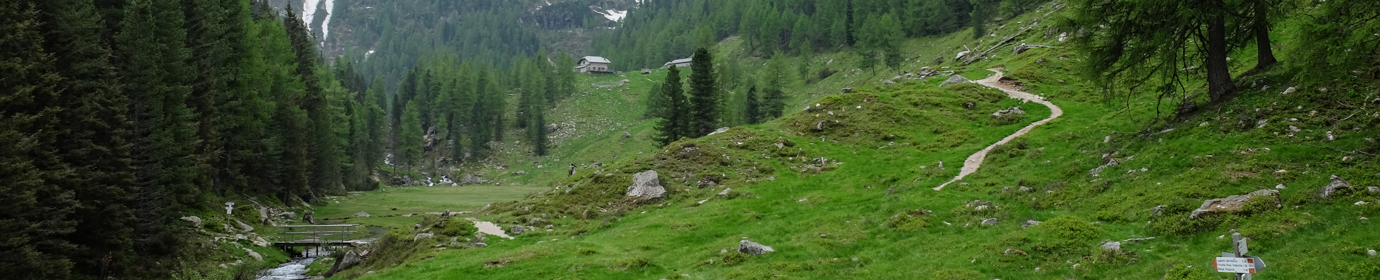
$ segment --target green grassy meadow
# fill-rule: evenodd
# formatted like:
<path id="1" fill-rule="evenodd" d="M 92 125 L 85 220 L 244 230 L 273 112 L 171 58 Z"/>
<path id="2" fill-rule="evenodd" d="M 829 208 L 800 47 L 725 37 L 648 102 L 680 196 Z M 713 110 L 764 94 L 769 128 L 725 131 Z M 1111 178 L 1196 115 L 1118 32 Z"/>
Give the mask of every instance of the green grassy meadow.
<path id="1" fill-rule="evenodd" d="M 838 279 L 1222 279 L 1230 276 L 1211 269 L 1212 258 L 1229 249 L 1231 233 L 1238 232 L 1250 238 L 1252 253 L 1270 263 L 1255 279 L 1378 279 L 1380 260 L 1366 251 L 1380 248 L 1380 231 L 1370 219 L 1380 214 L 1380 193 L 1366 192 L 1365 186 L 1380 185 L 1380 170 L 1375 161 L 1380 123 L 1376 84 L 1343 77 L 1327 85 L 1330 90 L 1303 89 L 1293 96 L 1278 95 L 1291 84 L 1284 69 L 1237 79 L 1244 88 L 1236 99 L 1170 119 L 1179 100 L 1159 100 L 1148 94 L 1109 99 L 1074 71 L 1079 58 L 1038 27 L 1017 40 L 1057 46 L 1012 56 L 1009 46 L 993 53 L 995 57 L 966 66 L 951 59 L 965 44 L 976 50 L 1053 11 L 1035 11 L 989 29 L 1000 35 L 973 41 L 967 32 L 911 40 L 904 70 L 946 69 L 974 80 L 991 73 L 984 69 L 1000 66 L 1029 92 L 1046 97 L 1066 114 L 991 152 L 980 171 L 938 192 L 931 189 L 956 175 L 966 156 L 1051 113 L 1046 107 L 1007 98 L 998 91 L 972 84 L 936 88 L 943 76 L 884 85 L 879 80 L 896 74 L 847 69 L 814 84 L 795 81 L 785 117 L 659 148 L 650 143 L 650 124 L 640 118 L 641 96 L 658 75 L 624 74 L 630 82 L 622 88 L 595 89 L 589 85 L 626 79 L 618 75 L 582 77 L 581 95 L 561 104 L 552 114 L 563 120 L 584 119 L 581 136 L 562 139 L 540 169 L 514 152 L 502 160 L 510 167 L 487 175 L 532 186 L 396 188 L 349 197 L 318 210 L 318 217 L 334 217 L 386 207 L 400 207 L 397 213 L 471 209 L 488 202 L 509 199 L 471 217 L 502 225 L 535 225 L 538 229 L 511 240 L 491 238 L 486 248 L 436 247 L 439 238 L 390 244 L 410 248 L 399 266 L 353 270 L 345 275 L 362 279 Z M 1188 219 L 1189 213 L 1204 201 L 1263 189 L 1278 189 L 1280 201 L 1253 202 L 1245 212 Z M 634 202 L 624 196 L 633 173 L 656 169 L 669 197 L 658 201 Z M 1359 188 L 1328 199 L 1316 194 L 1334 173 Z M 775 252 L 752 257 L 735 252 L 741 239 L 774 247 Z M 1011 124 L 990 119 L 991 112 L 1020 105 L 1028 114 Z M 857 57 L 843 53 L 819 56 L 815 64 L 852 65 Z M 393 227 L 417 223 L 396 217 L 358 220 Z M 1233 61 L 1239 75 L 1253 65 L 1248 58 Z M 720 45 L 720 51 L 735 55 L 732 38 Z M 1105 241 L 1121 241 L 1120 250 L 1102 250 Z M 574 176 L 566 177 L 569 163 L 582 166 Z M 411 240 L 413 232 L 393 231 L 399 239 Z M 760 58 L 744 57 L 744 65 L 761 65 Z M 856 93 L 836 94 L 841 87 L 852 87 Z M 479 197 L 480 190 L 503 193 Z M 551 221 L 550 232 L 539 227 Z"/>

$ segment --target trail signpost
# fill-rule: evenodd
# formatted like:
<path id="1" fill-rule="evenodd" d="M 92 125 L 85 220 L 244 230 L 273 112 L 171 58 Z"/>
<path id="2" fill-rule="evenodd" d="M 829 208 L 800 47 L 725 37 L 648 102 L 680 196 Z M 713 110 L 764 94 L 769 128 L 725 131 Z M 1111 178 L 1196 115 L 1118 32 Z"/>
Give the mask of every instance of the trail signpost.
<path id="1" fill-rule="evenodd" d="M 1241 233 L 1234 233 L 1232 234 L 1234 252 L 1223 252 L 1221 257 L 1217 257 L 1212 264 L 1219 272 L 1232 273 L 1236 273 L 1235 280 L 1251 280 L 1253 275 L 1262 269 L 1266 266 L 1262 259 L 1258 257 L 1245 255 L 1248 251 L 1247 244 L 1247 239 L 1242 237 Z"/>

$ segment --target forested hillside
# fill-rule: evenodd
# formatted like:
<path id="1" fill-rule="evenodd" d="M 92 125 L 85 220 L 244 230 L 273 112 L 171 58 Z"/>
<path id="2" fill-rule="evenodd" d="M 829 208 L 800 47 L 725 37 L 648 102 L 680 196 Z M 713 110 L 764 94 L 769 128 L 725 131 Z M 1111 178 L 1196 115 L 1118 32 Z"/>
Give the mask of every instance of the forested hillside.
<path id="1" fill-rule="evenodd" d="M 313 202 L 323 195 L 376 187 L 369 174 L 382 157 L 381 141 L 385 118 L 380 91 L 365 91 L 363 80 L 342 62 L 335 70 L 321 59 L 296 12 L 274 13 L 264 2 L 143 0 L 119 1 L 7 1 L 0 5 L 1 52 L 0 81 L 0 132 L 4 142 L 0 190 L 5 207 L 0 212 L 0 272 L 14 279 L 117 278 L 158 278 L 188 253 L 180 217 L 190 212 L 217 208 L 218 197 L 230 195 L 269 197 L 281 204 Z"/>

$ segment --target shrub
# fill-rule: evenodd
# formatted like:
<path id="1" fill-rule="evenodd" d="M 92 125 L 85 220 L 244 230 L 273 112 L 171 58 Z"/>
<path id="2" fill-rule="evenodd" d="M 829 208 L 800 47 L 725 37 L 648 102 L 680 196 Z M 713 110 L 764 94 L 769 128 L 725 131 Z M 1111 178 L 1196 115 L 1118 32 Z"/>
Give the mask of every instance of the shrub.
<path id="1" fill-rule="evenodd" d="M 925 229 L 929 223 L 929 219 L 931 215 L 927 215 L 924 210 L 917 209 L 897 214 L 889 220 L 887 226 L 898 232 L 912 232 Z"/>
<path id="2" fill-rule="evenodd" d="M 748 255 L 735 251 L 724 254 L 722 264 L 725 266 L 735 266 L 744 262 L 748 261 Z"/>
<path id="3" fill-rule="evenodd" d="M 1074 216 L 1063 215 L 1037 225 L 1047 232 L 1062 239 L 1073 240 L 1090 240 L 1099 237 L 1099 230 L 1090 223 Z"/>
<path id="4" fill-rule="evenodd" d="M 649 260 L 644 257 L 633 257 L 631 258 L 623 259 L 615 262 L 610 268 L 614 270 L 624 270 L 636 268 L 641 268 L 645 267 L 649 264 Z"/>
<path id="5" fill-rule="evenodd" d="M 464 237 L 473 235 L 478 230 L 471 222 L 457 218 L 450 218 L 445 220 L 444 227 L 437 232 L 438 234 L 455 237 Z"/>

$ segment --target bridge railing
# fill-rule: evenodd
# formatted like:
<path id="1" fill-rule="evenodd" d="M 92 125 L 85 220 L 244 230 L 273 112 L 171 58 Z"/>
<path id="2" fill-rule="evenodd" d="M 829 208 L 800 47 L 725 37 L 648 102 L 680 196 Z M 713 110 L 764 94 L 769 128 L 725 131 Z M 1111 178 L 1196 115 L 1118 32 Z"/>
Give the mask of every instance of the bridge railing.
<path id="1" fill-rule="evenodd" d="M 276 241 L 282 243 L 328 243 L 334 241 L 342 242 L 351 240 L 352 235 L 358 232 L 354 229 L 358 224 L 328 224 L 326 225 L 283 225 L 277 226 L 284 230 L 279 236 Z"/>

